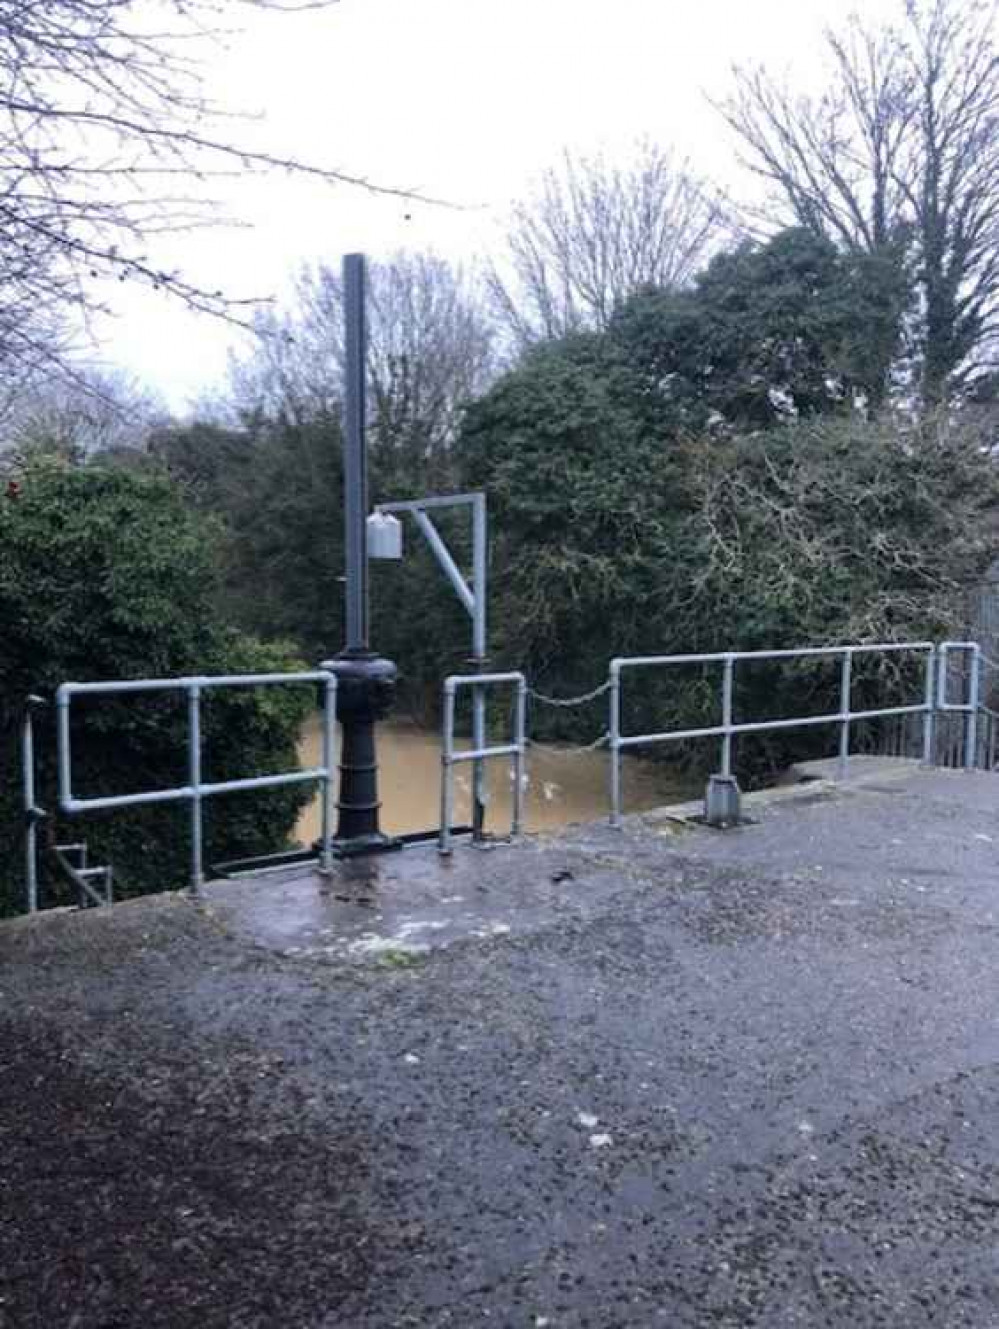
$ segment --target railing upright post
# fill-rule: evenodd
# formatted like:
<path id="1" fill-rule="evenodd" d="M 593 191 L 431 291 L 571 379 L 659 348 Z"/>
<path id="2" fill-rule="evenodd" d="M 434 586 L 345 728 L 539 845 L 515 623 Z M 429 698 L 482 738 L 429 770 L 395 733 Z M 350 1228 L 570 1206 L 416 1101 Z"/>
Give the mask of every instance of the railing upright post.
<path id="1" fill-rule="evenodd" d="M 57 750 L 58 780 L 58 799 L 61 807 L 66 811 L 72 797 L 71 786 L 71 743 L 69 717 L 70 695 L 64 683 L 56 690 Z"/>
<path id="2" fill-rule="evenodd" d="M 723 666 L 722 723 L 725 731 L 722 738 L 721 774 L 726 780 L 732 777 L 732 739 L 734 672 L 735 658 L 730 654 L 725 657 Z"/>
<path id="3" fill-rule="evenodd" d="M 608 755 L 609 759 L 610 813 L 610 825 L 618 828 L 621 823 L 621 784 L 620 755 L 621 699 L 620 694 L 621 684 L 619 660 L 614 659 L 610 665 Z"/>
<path id="4" fill-rule="evenodd" d="M 337 677 L 332 673 L 327 676 L 324 688 L 322 763 L 325 771 L 322 788 L 321 863 L 323 871 L 329 873 L 332 869 L 332 830 L 334 815 L 333 782 Z"/>
<path id="5" fill-rule="evenodd" d="M 935 700 L 936 696 L 935 680 L 937 648 L 932 648 L 926 652 L 926 668 L 924 694 L 923 743 L 923 751 L 922 760 L 924 765 L 929 766 L 933 764 L 933 753 L 936 710 Z"/>
<path id="6" fill-rule="evenodd" d="M 840 779 L 844 779 L 848 776 L 850 748 L 850 728 L 852 685 L 852 666 L 853 650 L 849 647 L 844 649 L 840 685 L 840 724 L 838 774 Z"/>
<path id="7" fill-rule="evenodd" d="M 200 707 L 201 687 L 197 681 L 188 684 L 188 726 L 190 803 L 192 849 L 191 868 L 191 891 L 195 896 L 200 893 L 204 878 L 203 867 L 201 776 L 201 740 Z"/>
<path id="8" fill-rule="evenodd" d="M 439 841 L 439 852 L 443 857 L 451 854 L 452 792 L 452 776 L 453 772 L 452 759 L 454 736 L 455 708 L 455 686 L 449 678 L 444 685 L 444 719 L 442 749 L 441 790 L 441 817 Z"/>
<path id="9" fill-rule="evenodd" d="M 516 713 L 516 747 L 513 763 L 514 786 L 512 804 L 512 834 L 515 838 L 521 831 L 523 819 L 524 786 L 525 782 L 526 731 L 527 686 L 525 678 L 521 678 L 517 684 Z"/>
<path id="10" fill-rule="evenodd" d="M 35 804 L 35 776 L 33 722 L 33 699 L 29 698 L 26 704 L 22 730 L 22 775 L 23 803 L 26 829 L 25 846 L 25 864 L 27 907 L 29 913 L 37 912 L 38 906 L 37 841 L 37 816 Z"/>
<path id="11" fill-rule="evenodd" d="M 977 643 L 972 646 L 971 653 L 966 729 L 965 738 L 965 768 L 969 770 L 975 769 L 977 765 L 977 728 L 980 687 L 980 676 L 981 648 Z"/>
<path id="12" fill-rule="evenodd" d="M 485 762 L 480 758 L 472 762 L 472 811 L 473 841 L 480 842 L 485 838 Z M 478 750 L 486 746 L 486 699 L 482 686 L 474 685 L 472 689 L 472 745 Z"/>
<path id="13" fill-rule="evenodd" d="M 473 558 L 473 647 L 474 667 L 479 673 L 486 670 L 487 637 L 486 613 L 487 607 L 488 544 L 486 499 L 484 494 L 478 493 L 473 500 L 472 512 Z M 485 839 L 486 808 L 487 795 L 485 763 L 481 758 L 473 762 L 473 802 L 472 809 L 473 841 L 480 842 Z M 485 690 L 482 686 L 472 686 L 472 730 L 474 747 L 479 750 L 486 746 L 487 715 Z"/>

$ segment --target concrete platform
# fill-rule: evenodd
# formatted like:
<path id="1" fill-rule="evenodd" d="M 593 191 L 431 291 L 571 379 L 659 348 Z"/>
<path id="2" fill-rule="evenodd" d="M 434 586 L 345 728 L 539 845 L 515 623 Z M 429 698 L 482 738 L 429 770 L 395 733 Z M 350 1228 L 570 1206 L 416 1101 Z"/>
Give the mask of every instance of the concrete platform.
<path id="1" fill-rule="evenodd" d="M 716 833 L 660 813 L 483 851 L 461 847 L 447 865 L 430 848 L 338 870 L 333 879 L 287 874 L 213 884 L 204 905 L 165 895 L 97 913 L 19 920 L 0 928 L 0 1327 L 26 1326 L 633 1326 L 999 1326 L 999 778 L 895 766 L 754 801 L 752 826 Z"/>

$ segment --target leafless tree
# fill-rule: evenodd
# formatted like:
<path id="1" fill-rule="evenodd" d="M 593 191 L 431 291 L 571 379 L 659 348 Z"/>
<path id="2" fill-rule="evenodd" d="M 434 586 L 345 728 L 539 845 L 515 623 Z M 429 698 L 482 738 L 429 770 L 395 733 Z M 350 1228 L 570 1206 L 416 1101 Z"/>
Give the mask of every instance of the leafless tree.
<path id="1" fill-rule="evenodd" d="M 161 289 L 191 308 L 226 317 L 241 317 L 244 306 L 230 294 L 203 286 L 182 272 L 161 268 L 151 250 L 162 233 L 215 223 L 220 213 L 209 192 L 212 179 L 285 168 L 335 183 L 368 184 L 327 166 L 269 154 L 241 144 L 230 114 L 208 95 L 203 62 L 223 21 L 231 26 L 236 11 L 315 9 L 332 0 L 55 0 L 0 0 L 0 364 L 36 367 L 60 360 L 60 329 L 103 308 L 97 279 L 136 281 Z"/>
<path id="2" fill-rule="evenodd" d="M 741 142 L 746 163 L 773 188 L 784 221 L 791 220 L 825 234 L 844 247 L 883 263 L 880 274 L 905 272 L 916 293 L 908 314 L 920 398 L 927 407 L 962 389 L 992 359 L 999 308 L 999 54 L 995 0 L 903 0 L 898 24 L 875 29 L 856 16 L 841 31 L 826 32 L 831 64 L 831 82 L 818 96 L 796 95 L 762 69 L 737 69 L 735 92 L 721 109 Z"/>
<path id="3" fill-rule="evenodd" d="M 724 225 L 720 200 L 671 151 L 642 140 L 627 163 L 612 162 L 604 155 L 584 156 L 566 152 L 558 168 L 546 170 L 531 197 L 515 205 L 510 221 L 507 262 L 491 269 L 490 287 L 501 318 L 519 345 L 585 328 L 605 329 L 619 303 L 643 286 L 676 287 L 686 285 L 710 252 Z"/>
<path id="4" fill-rule="evenodd" d="M 387 451 L 424 461 L 447 457 L 464 403 L 485 389 L 495 368 L 493 331 L 476 278 L 433 255 L 400 253 L 388 261 L 370 266 L 369 370 L 373 440 Z M 256 411 L 300 421 L 336 411 L 342 394 L 343 348 L 343 290 L 339 271 L 321 263 L 304 269 L 297 281 L 295 306 L 285 313 L 268 311 L 257 316 L 258 338 L 249 356 L 234 360 L 232 373 L 235 405 L 245 414 Z"/>
<path id="5" fill-rule="evenodd" d="M 141 453 L 154 429 L 165 426 L 169 417 L 164 403 L 134 379 L 120 372 L 80 368 L 72 376 L 51 375 L 21 384 L 13 394 L 0 418 L 0 455 L 18 457 L 33 451 L 47 451 L 79 464 L 96 454 L 117 455 Z"/>

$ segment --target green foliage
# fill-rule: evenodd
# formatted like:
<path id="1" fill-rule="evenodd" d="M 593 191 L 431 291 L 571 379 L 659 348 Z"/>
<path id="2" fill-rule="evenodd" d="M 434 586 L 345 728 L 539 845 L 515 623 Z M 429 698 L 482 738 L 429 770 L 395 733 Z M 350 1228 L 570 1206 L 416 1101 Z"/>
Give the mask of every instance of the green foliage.
<path id="1" fill-rule="evenodd" d="M 955 628 L 965 595 L 993 555 L 989 516 L 999 496 L 995 468 L 975 437 L 948 419 L 910 431 L 889 421 L 872 424 L 850 414 L 748 436 L 691 455 L 692 512 L 684 533 L 684 546 L 694 551 L 699 590 L 714 608 L 709 624 L 692 615 L 685 626 L 699 643 L 718 641 L 718 624 L 741 623 L 740 646 L 784 645 L 795 639 L 862 641 L 939 634 Z"/>
<path id="2" fill-rule="evenodd" d="M 340 427 L 335 416 L 321 415 L 307 422 L 252 420 L 239 431 L 198 423 L 159 435 L 153 450 L 175 479 L 183 483 L 193 501 L 220 521 L 219 556 L 224 573 L 215 586 L 220 616 L 262 636 L 294 639 L 308 659 L 316 660 L 335 649 L 342 612 L 342 484 Z"/>
<path id="3" fill-rule="evenodd" d="M 5 770 L 17 768 L 16 743 L 23 699 L 31 692 L 47 697 L 63 681 L 292 669 L 301 666 L 288 647 L 262 644 L 218 624 L 216 582 L 219 530 L 192 511 L 175 485 L 162 475 L 95 465 L 79 468 L 38 460 L 24 468 L 16 496 L 0 497 L 0 621 L 5 625 L 0 657 L 0 740 Z M 186 719 L 182 698 L 150 696 L 127 701 L 95 700 L 76 709 L 74 777 L 83 796 L 127 792 L 185 783 Z M 205 701 L 203 723 L 206 778 L 221 779 L 294 768 L 297 733 L 313 699 L 308 688 L 219 693 Z M 189 855 L 185 807 L 166 805 L 55 822 L 64 838 L 87 837 L 95 860 L 111 862 L 123 895 L 173 887 L 185 882 Z M 207 812 L 207 860 L 275 849 L 286 841 L 304 797 L 303 791 L 281 789 L 215 800 Z M 48 810 L 55 810 L 53 724 L 50 710 L 39 717 L 39 800 Z M 14 908 L 21 892 L 20 855 L 9 855 L 0 867 L 0 910 Z M 21 836 L 16 783 L 7 781 L 0 813 L 6 842 L 16 846 Z"/>
<path id="4" fill-rule="evenodd" d="M 675 449 L 654 435 L 634 406 L 641 401 L 639 385 L 612 341 L 594 333 L 538 349 L 469 410 L 461 449 L 468 485 L 487 489 L 494 532 L 494 620 L 498 601 L 505 657 L 566 685 L 590 684 L 608 660 L 607 642 L 614 642 L 610 655 L 639 648 L 662 602 L 658 563 L 671 557 L 684 496 L 677 486 Z"/>
<path id="5" fill-rule="evenodd" d="M 717 257 L 686 292 L 642 291 L 620 309 L 606 334 L 584 334 L 535 347 L 512 372 L 466 409 L 462 433 L 452 446 L 414 446 L 406 408 L 397 419 L 375 393 L 379 429 L 372 431 L 370 458 L 372 501 L 481 486 L 488 491 L 493 549 L 493 623 L 501 622 L 503 657 L 559 679 L 566 688 L 588 687 L 611 654 L 654 648 L 685 619 L 700 572 L 686 569 L 689 518 L 705 500 L 692 459 L 745 431 L 837 414 L 855 394 L 876 395 L 864 342 L 881 299 L 875 275 L 807 231 L 794 230 Z M 255 633 L 292 637 L 313 660 L 339 648 L 343 610 L 341 442 L 334 389 L 304 411 L 300 394 L 272 400 L 236 432 L 198 425 L 168 435 L 157 449 L 200 504 L 219 516 L 225 528 L 222 612 Z M 442 675 L 464 665 L 468 653 L 469 623 L 411 524 L 404 562 L 371 565 L 372 641 L 401 664 L 401 705 L 424 720 L 435 720 Z M 459 560 L 468 542 L 460 519 L 440 521 Z M 696 614 L 712 616 L 702 597 Z"/>
<path id="6" fill-rule="evenodd" d="M 988 512 L 999 497 L 994 466 L 976 439 L 946 419 L 915 430 L 841 410 L 755 432 L 695 440 L 655 430 L 654 417 L 612 339 L 592 337 L 551 346 L 531 357 L 470 410 L 463 444 L 469 482 L 487 488 L 500 535 L 495 567 L 502 652 L 508 662 L 527 669 L 544 690 L 572 693 L 600 682 L 612 655 L 697 652 L 923 638 L 958 630 L 967 593 L 992 556 Z M 696 670 L 687 676 L 634 676 L 627 719 L 632 731 L 717 722 L 717 682 Z M 818 700 L 836 710 L 835 678 L 817 667 L 782 673 L 747 671 L 738 710 L 744 719 L 789 714 Z M 565 736 L 593 738 L 593 716 L 538 711 L 536 721 Z M 790 750 L 786 742 L 746 745 L 753 762 L 783 760 Z M 858 677 L 858 694 L 885 681 Z M 793 750 L 809 749 L 807 736 Z"/>
<path id="7" fill-rule="evenodd" d="M 895 266 L 840 253 L 831 242 L 799 229 L 782 232 L 763 245 L 746 244 L 715 257 L 688 292 L 647 291 L 636 294 L 618 313 L 609 330 L 635 371 L 647 379 L 647 400 L 655 406 L 660 427 L 698 432 L 706 428 L 767 428 L 786 419 L 833 412 L 857 395 L 877 404 L 883 396 L 888 363 L 898 337 L 901 303 L 892 293 L 899 274 Z"/>
<path id="8" fill-rule="evenodd" d="M 197 419 L 189 424 L 157 429 L 149 437 L 147 454 L 184 487 L 188 499 L 198 506 L 222 515 L 240 493 L 252 471 L 252 450 L 248 433 L 244 430 L 225 427 Z"/>
<path id="9" fill-rule="evenodd" d="M 496 662 L 526 668 L 542 690 L 575 694 L 600 681 L 613 654 L 675 653 L 921 637 L 960 630 L 965 594 L 990 556 L 987 508 L 996 501 L 994 468 L 977 440 L 951 419 L 910 426 L 878 418 L 907 300 L 906 277 L 898 252 L 844 253 L 822 238 L 797 228 L 717 256 L 686 291 L 643 290 L 619 308 L 606 333 L 577 335 L 538 346 L 465 411 L 461 435 L 430 448 L 383 404 L 370 455 L 372 501 L 475 488 L 488 493 L 492 541 L 491 644 Z M 271 398 L 236 431 L 198 425 L 162 436 L 155 450 L 186 486 L 189 499 L 218 518 L 223 575 L 214 593 L 221 613 L 256 633 L 291 637 L 312 660 L 339 648 L 343 608 L 341 441 L 333 389 L 308 410 Z M 372 564 L 372 641 L 402 666 L 401 706 L 433 722 L 443 674 L 463 667 L 468 651 L 469 623 L 412 526 L 403 563 Z M 628 689 L 626 720 L 637 728 L 717 720 L 716 677 L 695 670 L 683 677 L 636 676 Z M 836 709 L 834 670 L 820 666 L 740 671 L 739 715 L 758 718 L 810 707 Z M 537 710 L 538 735 L 590 740 L 602 725 L 592 712 Z M 856 696 L 914 685 L 904 670 L 889 679 L 856 665 Z M 752 771 L 789 755 L 786 740 L 744 743 Z M 460 563 L 466 538 L 461 519 L 442 514 L 440 524 Z M 813 741 L 807 734 L 792 741 L 799 752 Z"/>
<path id="10" fill-rule="evenodd" d="M 220 558 L 225 572 L 217 587 L 219 614 L 255 634 L 292 639 L 313 662 L 336 652 L 342 643 L 343 581 L 342 437 L 337 417 L 323 413 L 310 420 L 256 418 L 239 431 L 196 423 L 158 436 L 154 453 L 183 484 L 190 500 L 217 517 L 220 524 Z M 401 663 L 400 705 L 424 719 L 435 718 L 443 673 L 466 664 L 470 649 L 469 621 L 415 528 L 406 529 L 406 557 L 401 563 L 371 564 L 372 639 L 380 651 Z M 394 446 L 374 445 L 370 457 L 372 498 L 385 500 L 451 490 L 454 484 L 439 455 L 429 456 L 423 464 Z M 470 547 L 467 530 L 444 513 L 438 522 L 460 562 L 462 547 Z"/>

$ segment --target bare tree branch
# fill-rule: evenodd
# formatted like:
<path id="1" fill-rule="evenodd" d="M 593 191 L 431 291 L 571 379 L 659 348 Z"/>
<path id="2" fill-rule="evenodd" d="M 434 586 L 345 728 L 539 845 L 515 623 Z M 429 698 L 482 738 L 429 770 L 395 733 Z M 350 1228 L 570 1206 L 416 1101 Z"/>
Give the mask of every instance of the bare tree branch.
<path id="1" fill-rule="evenodd" d="M 369 369 L 372 435 L 383 455 L 420 463 L 425 476 L 427 462 L 446 467 L 464 406 L 487 387 L 495 368 L 494 333 L 475 278 L 432 255 L 402 253 L 371 268 Z M 289 311 L 259 313 L 255 322 L 260 337 L 249 356 L 232 360 L 232 375 L 235 405 L 243 415 L 263 414 L 302 423 L 337 411 L 341 398 L 344 363 L 342 286 L 339 272 L 321 263 L 300 273 L 295 306 Z"/>
<path id="2" fill-rule="evenodd" d="M 545 171 L 533 196 L 513 208 L 508 239 L 509 273 L 494 265 L 488 280 L 496 309 L 519 345 L 584 328 L 606 328 L 615 309 L 634 291 L 646 286 L 673 288 L 687 285 L 725 229 L 722 202 L 669 152 L 647 141 L 637 144 L 633 160 L 621 167 L 600 156 L 582 157 L 566 152 L 558 168 Z"/>
<path id="3" fill-rule="evenodd" d="M 826 33 L 832 72 L 828 88 L 817 96 L 794 96 L 761 69 L 737 69 L 735 91 L 719 108 L 742 144 L 745 163 L 772 186 L 781 222 L 790 219 L 826 235 L 844 247 L 912 267 L 918 297 L 906 325 L 914 336 L 910 354 L 918 364 L 920 398 L 927 406 L 963 389 L 990 336 L 990 313 L 999 298 L 999 58 L 994 0 L 903 0 L 898 25 L 872 29 L 855 16 L 842 31 Z"/>
<path id="4" fill-rule="evenodd" d="M 210 98 L 202 55 L 212 53 L 225 25 L 240 10 L 292 13 L 323 8 L 336 0 L 63 0 L 0 0 L 0 364 L 29 354 L 31 345 L 50 344 L 50 360 L 60 361 L 64 343 L 51 329 L 69 313 L 86 318 L 106 307 L 98 292 L 100 280 L 134 281 L 160 289 L 192 309 L 237 322 L 248 322 L 249 298 L 240 299 L 157 263 L 148 245 L 163 233 L 217 224 L 224 219 L 208 188 L 213 181 L 275 170 L 408 198 L 412 190 L 377 184 L 357 174 L 241 143 L 228 127 L 239 118 Z"/>

